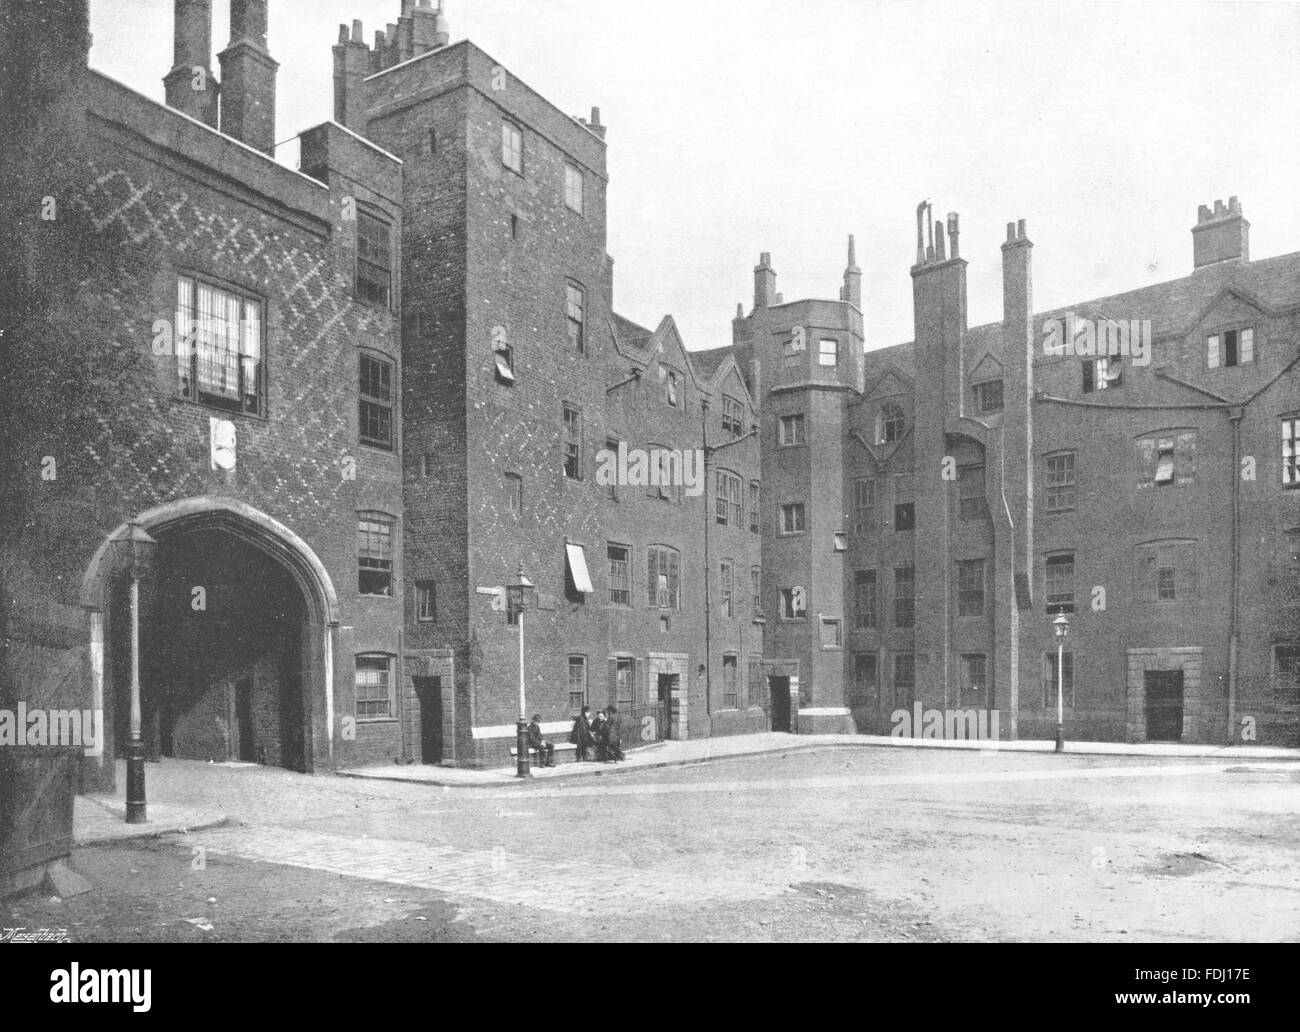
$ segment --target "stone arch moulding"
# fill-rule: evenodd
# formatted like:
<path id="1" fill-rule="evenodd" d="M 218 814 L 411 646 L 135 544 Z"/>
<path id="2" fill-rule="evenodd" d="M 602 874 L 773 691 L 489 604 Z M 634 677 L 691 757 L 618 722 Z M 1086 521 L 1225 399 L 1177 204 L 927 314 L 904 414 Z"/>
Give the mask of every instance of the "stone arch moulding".
<path id="1" fill-rule="evenodd" d="M 148 531 L 174 530 L 213 525 L 220 526 L 282 562 L 293 574 L 307 598 L 308 603 L 319 610 L 318 615 L 329 625 L 338 625 L 338 597 L 327 570 L 307 543 L 291 530 L 273 518 L 241 501 L 209 496 L 200 496 L 163 504 L 138 515 L 135 520 Z M 110 534 L 101 542 L 88 566 L 82 582 L 81 604 L 84 609 L 101 610 L 104 602 L 105 575 L 111 565 L 108 553 Z M 128 521 L 116 528 L 124 529 Z"/>
<path id="2" fill-rule="evenodd" d="M 329 573 L 311 547 L 289 528 L 257 509 L 236 499 L 208 496 L 200 496 L 169 502 L 140 513 L 134 520 L 151 533 L 216 526 L 234 535 L 281 563 L 292 575 L 303 595 L 307 610 L 320 632 L 312 665 L 323 683 L 324 725 L 327 753 L 333 762 L 335 731 L 334 639 L 339 625 L 339 602 Z M 112 562 L 109 552 L 109 534 L 100 542 L 83 576 L 80 601 L 88 616 L 93 705 L 102 708 L 104 697 L 104 645 L 106 594 Z M 123 522 L 113 533 L 125 527 Z"/>

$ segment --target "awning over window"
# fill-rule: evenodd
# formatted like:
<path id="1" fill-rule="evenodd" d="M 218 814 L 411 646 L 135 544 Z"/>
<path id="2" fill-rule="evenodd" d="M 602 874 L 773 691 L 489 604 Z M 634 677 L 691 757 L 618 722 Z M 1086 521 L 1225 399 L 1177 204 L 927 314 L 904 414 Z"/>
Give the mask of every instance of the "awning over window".
<path id="1" fill-rule="evenodd" d="M 576 590 L 583 593 L 592 593 L 594 590 L 588 569 L 583 546 L 579 544 L 566 543 L 566 552 L 569 571 Z"/>

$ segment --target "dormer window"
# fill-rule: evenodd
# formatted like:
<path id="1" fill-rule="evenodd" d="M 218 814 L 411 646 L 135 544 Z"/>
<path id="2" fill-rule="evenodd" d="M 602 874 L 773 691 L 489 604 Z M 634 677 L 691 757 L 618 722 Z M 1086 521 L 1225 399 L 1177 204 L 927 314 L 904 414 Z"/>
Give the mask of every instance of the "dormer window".
<path id="1" fill-rule="evenodd" d="M 1119 387 L 1122 380 L 1122 365 L 1119 356 L 1104 356 L 1093 359 L 1085 359 L 1082 365 L 1082 389 L 1085 394 Z"/>
<path id="2" fill-rule="evenodd" d="M 894 401 L 884 401 L 881 406 L 876 418 L 876 429 L 875 440 L 878 445 L 895 443 L 902 438 L 905 426 L 905 416 L 902 406 Z"/>
<path id="3" fill-rule="evenodd" d="M 1225 368 L 1254 363 L 1254 333 L 1252 327 L 1224 330 L 1206 337 L 1206 361 L 1207 369 Z"/>
<path id="4" fill-rule="evenodd" d="M 672 407 L 679 406 L 680 391 L 679 376 L 676 371 L 660 366 L 659 375 L 663 388 L 663 395 L 665 403 Z"/>

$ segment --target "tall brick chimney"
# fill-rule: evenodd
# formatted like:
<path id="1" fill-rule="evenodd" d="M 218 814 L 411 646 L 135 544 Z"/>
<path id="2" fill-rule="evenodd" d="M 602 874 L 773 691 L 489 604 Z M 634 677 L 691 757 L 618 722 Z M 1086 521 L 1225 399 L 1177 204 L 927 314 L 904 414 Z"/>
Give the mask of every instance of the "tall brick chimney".
<path id="1" fill-rule="evenodd" d="M 364 41 L 363 27 L 361 20 L 353 20 L 350 32 L 347 25 L 339 25 L 339 42 L 333 47 L 334 69 L 334 118 L 336 122 L 360 134 L 364 134 L 366 123 L 366 111 L 364 99 L 364 80 L 370 73 L 370 50 Z"/>
<path id="2" fill-rule="evenodd" d="M 218 55 L 222 70 L 220 126 L 222 132 L 273 156 L 275 144 L 275 81 L 278 65 L 267 50 L 267 0 L 231 0 L 231 39 L 227 48 Z"/>
<path id="3" fill-rule="evenodd" d="M 760 259 L 760 264 L 754 268 L 754 305 L 755 309 L 765 308 L 777 303 L 776 298 L 776 273 L 771 264 L 771 257 L 770 252 L 762 252 Z"/>
<path id="4" fill-rule="evenodd" d="M 1198 224 L 1192 229 L 1194 249 L 1194 268 L 1230 260 L 1249 261 L 1249 222 L 1244 218 L 1238 198 L 1234 196 L 1229 198 L 1227 206 L 1220 200 L 1215 200 L 1213 211 L 1206 205 L 1201 205 L 1198 210 Z"/>
<path id="5" fill-rule="evenodd" d="M 218 121 L 218 84 L 211 67 L 212 43 L 212 13 L 211 0 L 174 0 L 174 66 L 164 78 L 165 97 L 168 105 L 216 129 Z"/>
<path id="6" fill-rule="evenodd" d="M 860 308 L 862 304 L 862 295 L 861 291 L 862 279 L 862 273 L 856 262 L 855 237 L 849 234 L 847 263 L 844 273 L 844 283 L 841 292 L 841 300 L 849 302 Z"/>

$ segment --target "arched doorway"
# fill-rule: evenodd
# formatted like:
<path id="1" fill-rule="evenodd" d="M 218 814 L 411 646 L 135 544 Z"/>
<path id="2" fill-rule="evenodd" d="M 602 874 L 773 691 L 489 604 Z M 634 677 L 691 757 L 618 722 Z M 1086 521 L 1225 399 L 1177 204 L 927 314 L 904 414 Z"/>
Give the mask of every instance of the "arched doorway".
<path id="1" fill-rule="evenodd" d="M 171 503 L 141 514 L 136 520 L 159 542 L 152 571 L 141 584 L 141 693 L 147 754 L 216 761 L 242 760 L 310 771 L 333 758 L 333 637 L 337 627 L 337 598 L 327 572 L 310 547 L 289 529 L 246 503 L 206 496 Z M 110 759 L 124 752 L 129 708 L 129 617 L 127 581 L 105 542 L 92 560 L 83 583 L 83 604 L 89 613 L 93 690 L 105 712 Z"/>

